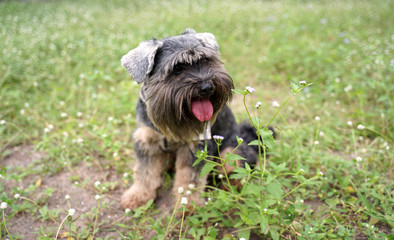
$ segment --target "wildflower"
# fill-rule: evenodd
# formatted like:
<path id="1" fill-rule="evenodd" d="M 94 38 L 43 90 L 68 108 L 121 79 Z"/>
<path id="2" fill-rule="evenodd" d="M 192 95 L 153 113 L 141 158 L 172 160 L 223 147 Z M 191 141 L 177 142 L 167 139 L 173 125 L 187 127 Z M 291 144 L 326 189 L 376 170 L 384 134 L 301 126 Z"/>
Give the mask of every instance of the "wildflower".
<path id="1" fill-rule="evenodd" d="M 280 107 L 280 105 L 277 101 L 273 101 L 272 104 L 273 107 L 278 108 Z"/>
<path id="2" fill-rule="evenodd" d="M 97 187 L 102 183 L 99 181 L 97 181 L 94 183 L 95 187 Z"/>
<path id="3" fill-rule="evenodd" d="M 65 105 L 64 101 L 60 101 L 59 103 L 62 107 L 63 106 Z"/>
<path id="4" fill-rule="evenodd" d="M 181 204 L 184 205 L 188 204 L 188 199 L 186 197 L 182 197 L 181 200 Z"/>
<path id="5" fill-rule="evenodd" d="M 128 208 L 126 208 L 125 211 L 126 214 L 130 213 L 132 211 Z"/>
<path id="6" fill-rule="evenodd" d="M 316 140 L 315 142 L 314 140 L 314 144 L 317 145 L 319 144 L 319 141 Z"/>
<path id="7" fill-rule="evenodd" d="M 245 238 L 241 238 L 238 240 L 247 240 Z"/>
<path id="8" fill-rule="evenodd" d="M 238 145 L 241 145 L 243 142 L 244 141 L 243 138 L 237 138 Z"/>
<path id="9" fill-rule="evenodd" d="M 79 123 L 78 126 L 79 128 L 83 128 L 84 126 L 84 124 L 83 123 Z"/>
<path id="10" fill-rule="evenodd" d="M 345 44 L 349 44 L 350 42 L 351 41 L 347 38 L 345 38 L 344 41 Z"/>
<path id="11" fill-rule="evenodd" d="M 77 114 L 77 117 L 82 117 L 83 113 L 81 112 L 77 112 L 76 116 Z"/>
<path id="12" fill-rule="evenodd" d="M 215 135 L 212 137 L 216 140 L 223 140 L 224 138 L 224 137 L 219 135 Z"/>
<path id="13" fill-rule="evenodd" d="M 190 190 L 191 188 L 191 190 L 195 188 L 195 184 L 189 184 L 188 186 Z"/>
<path id="14" fill-rule="evenodd" d="M 366 129 L 364 128 L 366 127 L 360 124 L 356 127 L 360 130 Z"/>
<path id="15" fill-rule="evenodd" d="M 320 137 L 323 137 L 324 136 L 324 132 L 320 131 L 319 134 Z"/>
<path id="16" fill-rule="evenodd" d="M 303 204 L 304 202 L 304 200 L 302 199 L 298 201 Z"/>
<path id="17" fill-rule="evenodd" d="M 247 86 L 246 89 L 249 93 L 251 93 L 255 92 L 255 89 L 253 87 Z"/>
<path id="18" fill-rule="evenodd" d="M 20 197 L 20 193 L 19 195 L 18 193 L 14 195 L 15 200 L 16 199 L 19 199 Z"/>
<path id="19" fill-rule="evenodd" d="M 302 85 L 306 85 L 306 81 L 300 81 L 299 83 Z"/>
<path id="20" fill-rule="evenodd" d="M 123 175 L 124 178 L 127 178 L 128 177 L 128 173 L 126 171 Z"/>
<path id="21" fill-rule="evenodd" d="M 63 112 L 62 112 L 60 116 L 63 118 L 66 118 L 67 117 L 67 113 Z"/>
<path id="22" fill-rule="evenodd" d="M 24 115 L 25 114 L 25 110 L 23 109 L 21 109 L 20 112 L 21 115 Z"/>
<path id="23" fill-rule="evenodd" d="M 260 101 L 255 104 L 255 108 L 259 108 L 260 107 L 262 103 Z"/>
<path id="24" fill-rule="evenodd" d="M 112 117 L 108 117 L 108 121 L 111 122 L 115 119 Z"/>
<path id="25" fill-rule="evenodd" d="M 29 103 L 27 102 L 26 101 L 24 105 L 27 109 L 29 107 Z"/>
<path id="26" fill-rule="evenodd" d="M 352 121 L 347 121 L 347 125 L 350 126 L 352 126 Z"/>
<path id="27" fill-rule="evenodd" d="M 181 194 L 183 194 L 184 190 L 184 188 L 183 187 L 179 187 L 178 189 L 178 193 Z"/>
<path id="28" fill-rule="evenodd" d="M 265 213 L 267 213 L 268 211 L 265 207 L 263 211 Z"/>
<path id="29" fill-rule="evenodd" d="M 83 143 L 84 140 L 81 138 L 79 138 L 75 141 L 78 143 Z"/>
<path id="30" fill-rule="evenodd" d="M 224 177 L 224 175 L 223 174 L 219 174 L 218 177 L 219 179 L 223 179 Z"/>
<path id="31" fill-rule="evenodd" d="M 115 159 L 118 155 L 118 153 L 116 152 L 115 153 L 114 151 L 113 156 Z"/>
<path id="32" fill-rule="evenodd" d="M 54 127 L 52 124 L 49 124 L 48 127 L 51 131 Z"/>
<path id="33" fill-rule="evenodd" d="M 73 216 L 75 213 L 75 209 L 69 209 L 68 211 L 68 215 Z"/>
<path id="34" fill-rule="evenodd" d="M 353 86 L 349 85 L 345 87 L 344 90 L 346 92 L 350 92 L 348 91 L 352 90 L 352 87 Z"/>
<path id="35" fill-rule="evenodd" d="M 66 194 L 68 195 L 65 195 L 65 199 L 68 200 L 71 198 L 70 195 Z"/>
<path id="36" fill-rule="evenodd" d="M 320 176 L 324 176 L 324 174 L 321 170 L 318 174 Z"/>
<path id="37" fill-rule="evenodd" d="M 357 158 L 356 156 L 356 161 L 359 162 L 363 161 L 362 160 L 362 158 L 358 156 Z"/>
<path id="38" fill-rule="evenodd" d="M 186 193 L 186 195 L 191 195 L 193 193 L 189 190 L 187 190 Z"/>
<path id="39" fill-rule="evenodd" d="M 3 119 L 1 120 L 0 121 L 0 125 L 3 125 L 7 122 Z"/>
<path id="40" fill-rule="evenodd" d="M 63 136 L 68 137 L 70 135 L 65 131 L 61 134 L 63 134 Z"/>
<path id="41" fill-rule="evenodd" d="M 320 121 L 320 117 L 318 116 L 316 116 L 315 119 L 316 121 Z"/>
<path id="42" fill-rule="evenodd" d="M 35 82 L 33 82 L 33 86 L 36 87 L 38 86 L 38 84 L 35 80 Z"/>
<path id="43" fill-rule="evenodd" d="M 336 77 L 338 78 L 335 78 L 335 82 L 338 83 L 340 82 L 340 78 Z"/>
<path id="44" fill-rule="evenodd" d="M 6 202 L 2 202 L 0 206 L 0 208 L 4 210 L 5 209 L 6 209 L 8 205 L 7 204 Z"/>
<path id="45" fill-rule="evenodd" d="M 101 196 L 100 195 L 96 195 L 95 198 L 97 200 L 101 199 Z"/>
<path id="46" fill-rule="evenodd" d="M 303 174 L 304 173 L 304 169 L 301 168 L 298 172 L 299 174 Z"/>
<path id="47" fill-rule="evenodd" d="M 51 130 L 48 128 L 44 128 L 44 132 L 47 133 Z"/>

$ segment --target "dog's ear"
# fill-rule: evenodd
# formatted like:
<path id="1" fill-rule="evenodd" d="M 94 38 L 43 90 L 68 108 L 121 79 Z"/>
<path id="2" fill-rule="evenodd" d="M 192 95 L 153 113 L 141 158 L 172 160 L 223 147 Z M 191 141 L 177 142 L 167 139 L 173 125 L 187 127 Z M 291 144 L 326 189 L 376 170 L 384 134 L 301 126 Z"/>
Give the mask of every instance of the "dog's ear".
<path id="1" fill-rule="evenodd" d="M 182 35 L 189 34 L 196 34 L 196 31 L 194 29 L 190 28 L 186 28 L 186 29 Z"/>
<path id="2" fill-rule="evenodd" d="M 157 51 L 163 44 L 160 40 L 153 39 L 147 41 L 141 42 L 138 47 L 128 52 L 128 54 L 124 55 L 121 60 L 121 64 L 129 73 L 133 77 L 137 83 L 142 83 L 147 77 L 152 70 L 154 65 L 154 61 L 155 55 Z"/>
<path id="3" fill-rule="evenodd" d="M 211 33 L 196 33 L 195 36 L 201 43 L 202 45 L 206 47 L 211 48 L 217 51 L 219 50 L 219 46 L 213 34 Z"/>

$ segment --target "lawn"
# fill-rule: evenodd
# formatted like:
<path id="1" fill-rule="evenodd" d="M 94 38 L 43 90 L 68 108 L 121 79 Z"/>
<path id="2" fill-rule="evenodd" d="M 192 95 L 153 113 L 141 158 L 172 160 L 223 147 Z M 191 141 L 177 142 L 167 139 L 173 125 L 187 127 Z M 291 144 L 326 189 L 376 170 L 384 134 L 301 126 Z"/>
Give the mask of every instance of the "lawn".
<path id="1" fill-rule="evenodd" d="M 4 239 L 205 239 L 393 239 L 394 230 L 393 200 L 394 80 L 394 2 L 389 0 L 355 1 L 174 1 L 103 0 L 97 1 L 0 1 L 0 198 L 1 206 L 0 237 Z M 262 139 L 259 143 L 261 151 L 259 162 L 254 168 L 237 169 L 230 177 L 239 179 L 243 184 L 242 190 L 233 188 L 228 191 L 212 186 L 204 194 L 207 204 L 183 215 L 182 206 L 174 210 L 172 203 L 178 201 L 170 193 L 173 173 L 167 173 L 157 200 L 135 210 L 121 209 L 120 196 L 133 182 L 132 166 L 135 160 L 131 136 L 136 125 L 135 110 L 140 88 L 120 65 L 120 58 L 140 42 L 154 37 L 158 39 L 182 33 L 187 27 L 214 34 L 219 44 L 222 59 L 238 90 L 230 105 L 239 122 L 253 120 Z M 278 137 L 275 141 L 262 125 L 268 123 L 275 127 Z M 211 170 L 210 162 L 206 161 L 205 171 Z M 252 86 L 256 91 L 251 93 L 244 89 Z M 234 155 L 222 160 L 230 161 L 238 156 Z"/>

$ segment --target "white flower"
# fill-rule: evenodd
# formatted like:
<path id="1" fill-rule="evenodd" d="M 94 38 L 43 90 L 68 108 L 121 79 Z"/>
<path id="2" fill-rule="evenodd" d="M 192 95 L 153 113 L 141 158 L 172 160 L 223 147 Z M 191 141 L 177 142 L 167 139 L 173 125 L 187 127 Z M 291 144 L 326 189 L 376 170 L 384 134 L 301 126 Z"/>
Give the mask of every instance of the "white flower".
<path id="1" fill-rule="evenodd" d="M 14 195 L 15 200 L 16 199 L 19 199 L 20 197 L 20 193 L 19 195 L 18 193 Z"/>
<path id="2" fill-rule="evenodd" d="M 71 198 L 70 195 L 66 194 L 68 195 L 65 195 L 65 199 L 68 200 Z"/>
<path id="3" fill-rule="evenodd" d="M 8 205 L 7 204 L 6 202 L 2 202 L 0 206 L 1 209 L 6 209 Z"/>
<path id="4" fill-rule="evenodd" d="M 65 131 L 61 134 L 63 134 L 63 136 L 68 137 L 70 135 Z"/>
<path id="5" fill-rule="evenodd" d="M 21 109 L 20 112 L 21 115 L 24 115 L 25 114 L 25 110 L 23 109 Z"/>
<path id="6" fill-rule="evenodd" d="M 60 116 L 63 118 L 66 118 L 67 117 L 67 113 L 63 112 L 62 112 Z"/>
<path id="7" fill-rule="evenodd" d="M 320 131 L 319 134 L 320 137 L 323 137 L 324 136 L 324 132 Z"/>
<path id="8" fill-rule="evenodd" d="M 7 122 L 3 119 L 1 120 L 0 121 L 0 125 L 3 125 Z"/>
<path id="9" fill-rule="evenodd" d="M 219 174 L 218 177 L 219 179 L 223 179 L 224 177 L 224 175 L 223 174 Z"/>
<path id="10" fill-rule="evenodd" d="M 187 190 L 186 193 L 186 195 L 191 195 L 193 193 L 189 190 Z"/>
<path id="11" fill-rule="evenodd" d="M 360 130 L 366 129 L 364 128 L 366 127 L 360 124 L 356 127 Z"/>
<path id="12" fill-rule="evenodd" d="M 26 101 L 24 105 L 27 109 L 29 107 L 29 103 L 27 102 Z"/>
<path id="13" fill-rule="evenodd" d="M 249 93 L 251 93 L 255 92 L 255 89 L 253 87 L 247 86 L 246 89 Z"/>
<path id="14" fill-rule="evenodd" d="M 319 173 L 319 176 L 324 176 L 324 174 L 321 170 Z"/>
<path id="15" fill-rule="evenodd" d="M 356 156 L 356 161 L 359 162 L 363 161 L 362 160 L 362 158 L 358 156 L 357 158 Z"/>
<path id="16" fill-rule="evenodd" d="M 99 181 L 97 181 L 93 184 L 97 187 L 102 183 Z"/>
<path id="17" fill-rule="evenodd" d="M 84 124 L 83 123 L 79 123 L 78 126 L 79 128 L 83 128 L 84 126 Z"/>
<path id="18" fill-rule="evenodd" d="M 195 188 L 195 184 L 192 184 L 192 183 L 188 185 L 188 188 L 191 189 L 191 190 Z"/>
<path id="19" fill-rule="evenodd" d="M 241 238 L 238 240 L 247 240 L 245 238 Z"/>
<path id="20" fill-rule="evenodd" d="M 260 101 L 255 104 L 255 108 L 259 108 L 260 107 L 262 103 Z"/>
<path id="21" fill-rule="evenodd" d="M 350 126 L 352 126 L 352 121 L 347 121 L 347 125 Z"/>
<path id="22" fill-rule="evenodd" d="M 64 101 L 60 101 L 59 103 L 62 107 L 63 106 L 65 105 Z"/>
<path id="23" fill-rule="evenodd" d="M 316 116 L 315 119 L 316 121 L 320 121 L 320 117 L 318 116 Z"/>
<path id="24" fill-rule="evenodd" d="M 35 80 L 35 82 L 33 82 L 33 86 L 36 87 L 38 86 L 38 84 Z"/>
<path id="25" fill-rule="evenodd" d="M 345 87 L 344 90 L 346 92 L 350 92 L 348 91 L 352 90 L 352 87 L 353 86 L 349 85 Z"/>
<path id="26" fill-rule="evenodd" d="M 280 105 L 277 101 L 273 101 L 272 104 L 273 107 L 278 108 L 280 107 Z"/>
<path id="27" fill-rule="evenodd" d="M 188 204 L 188 199 L 186 197 L 182 197 L 181 200 L 181 204 L 184 205 Z"/>
<path id="28" fill-rule="evenodd" d="M 338 83 L 340 82 L 340 78 L 336 77 L 338 78 L 335 78 L 335 82 Z"/>
<path id="29" fill-rule="evenodd" d="M 303 203 L 304 203 L 304 200 L 302 199 L 298 202 Z"/>
<path id="30" fill-rule="evenodd" d="M 126 214 L 130 213 L 132 211 L 128 208 L 126 208 L 125 211 Z"/>
<path id="31" fill-rule="evenodd" d="M 265 207 L 263 211 L 265 213 L 267 213 L 268 211 Z"/>
<path id="32" fill-rule="evenodd" d="M 101 199 L 101 196 L 100 195 L 96 195 L 95 198 L 97 200 Z"/>
<path id="33" fill-rule="evenodd" d="M 108 121 L 111 122 L 115 119 L 112 117 L 108 117 Z"/>
<path id="34" fill-rule="evenodd" d="M 319 144 L 319 141 L 316 140 L 315 142 L 314 140 L 314 144 L 317 145 Z"/>
<path id="35" fill-rule="evenodd" d="M 123 175 L 124 178 L 127 178 L 128 177 L 128 173 L 126 171 Z"/>
<path id="36" fill-rule="evenodd" d="M 68 211 L 68 215 L 73 216 L 75 213 L 75 209 L 69 209 Z"/>
<path id="37" fill-rule="evenodd" d="M 77 112 L 76 116 L 77 114 L 77 117 L 82 117 L 83 113 L 81 112 Z"/>
<path id="38" fill-rule="evenodd" d="M 52 124 L 49 124 L 48 127 L 51 131 L 54 127 Z"/>
<path id="39" fill-rule="evenodd" d="M 217 140 L 222 140 L 225 138 L 222 136 L 218 135 L 214 135 L 213 138 Z"/>
<path id="40" fill-rule="evenodd" d="M 48 128 L 44 128 L 44 132 L 47 133 L 51 130 Z"/>
<path id="41" fill-rule="evenodd" d="M 301 168 L 299 171 L 300 174 L 303 174 L 304 173 L 304 169 Z"/>
<path id="42" fill-rule="evenodd" d="M 79 138 L 75 141 L 78 143 L 83 143 L 84 140 L 81 138 Z"/>
<path id="43" fill-rule="evenodd" d="M 298 82 L 302 85 L 306 85 L 306 81 L 300 81 Z"/>
<path id="44" fill-rule="evenodd" d="M 181 194 L 184 192 L 184 188 L 183 187 L 179 187 L 178 189 L 178 193 Z"/>
<path id="45" fill-rule="evenodd" d="M 116 152 L 115 153 L 114 151 L 113 156 L 115 159 L 118 155 L 118 153 Z"/>

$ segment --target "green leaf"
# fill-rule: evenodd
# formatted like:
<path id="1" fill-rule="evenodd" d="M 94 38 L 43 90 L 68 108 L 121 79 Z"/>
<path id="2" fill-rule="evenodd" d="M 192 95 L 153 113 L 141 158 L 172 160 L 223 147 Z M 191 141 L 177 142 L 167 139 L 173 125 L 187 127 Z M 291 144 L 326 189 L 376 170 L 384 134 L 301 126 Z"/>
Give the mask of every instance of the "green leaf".
<path id="1" fill-rule="evenodd" d="M 244 168 L 238 168 L 234 169 L 231 173 L 230 178 L 233 179 L 241 179 L 248 176 L 248 171 Z"/>
<path id="2" fill-rule="evenodd" d="M 225 161 L 231 161 L 242 160 L 246 160 L 245 158 L 239 155 L 235 154 L 226 153 L 225 159 L 227 160 Z"/>
<path id="3" fill-rule="evenodd" d="M 252 145 L 258 146 L 259 145 L 259 141 L 258 140 L 254 140 L 250 142 L 247 144 L 251 146 Z"/>
<path id="4" fill-rule="evenodd" d="M 264 128 L 258 130 L 258 131 L 263 141 L 263 143 L 267 148 L 271 148 L 275 145 L 274 144 L 273 132 L 266 127 Z"/>
<path id="5" fill-rule="evenodd" d="M 196 160 L 193 164 L 193 166 L 197 165 L 198 164 L 203 160 L 207 158 L 208 154 L 207 155 L 207 151 L 203 150 L 205 151 L 198 150 L 196 153 L 197 160 L 196 158 Z"/>
<path id="6" fill-rule="evenodd" d="M 247 240 L 250 238 L 250 229 L 245 229 L 247 230 L 242 230 L 238 232 L 238 238 L 243 238 Z"/>
<path id="7" fill-rule="evenodd" d="M 250 183 L 251 184 L 246 185 L 244 191 L 243 190 L 242 195 L 251 195 L 258 196 L 262 194 L 262 190 L 265 188 L 259 185 Z"/>
<path id="8" fill-rule="evenodd" d="M 270 232 L 272 239 L 277 240 L 279 240 L 279 234 L 277 230 L 275 229 L 271 229 Z"/>
<path id="9" fill-rule="evenodd" d="M 205 176 L 210 172 L 211 172 L 214 167 L 218 165 L 219 164 L 217 164 L 213 162 L 206 162 L 202 169 L 200 174 L 200 178 L 204 177 Z"/>
<path id="10" fill-rule="evenodd" d="M 252 125 L 258 128 L 260 128 L 262 125 L 262 119 L 260 117 L 256 116 L 257 117 L 251 117 L 251 119 Z"/>
<path id="11" fill-rule="evenodd" d="M 241 95 L 245 95 L 243 90 L 233 89 L 232 90 L 233 92 Z"/>
<path id="12" fill-rule="evenodd" d="M 280 184 L 276 182 L 272 182 L 268 184 L 266 188 L 267 192 L 273 196 L 275 198 L 279 200 L 281 200 L 281 199 L 283 195 L 283 191 Z"/>
<path id="13" fill-rule="evenodd" d="M 292 82 L 291 83 L 291 87 L 293 94 L 298 94 L 300 91 L 300 87 L 296 84 Z"/>
<path id="14" fill-rule="evenodd" d="M 261 231 L 263 234 L 267 234 L 269 230 L 269 227 L 268 220 L 267 216 L 263 215 L 261 215 L 260 218 L 260 225 Z"/>

